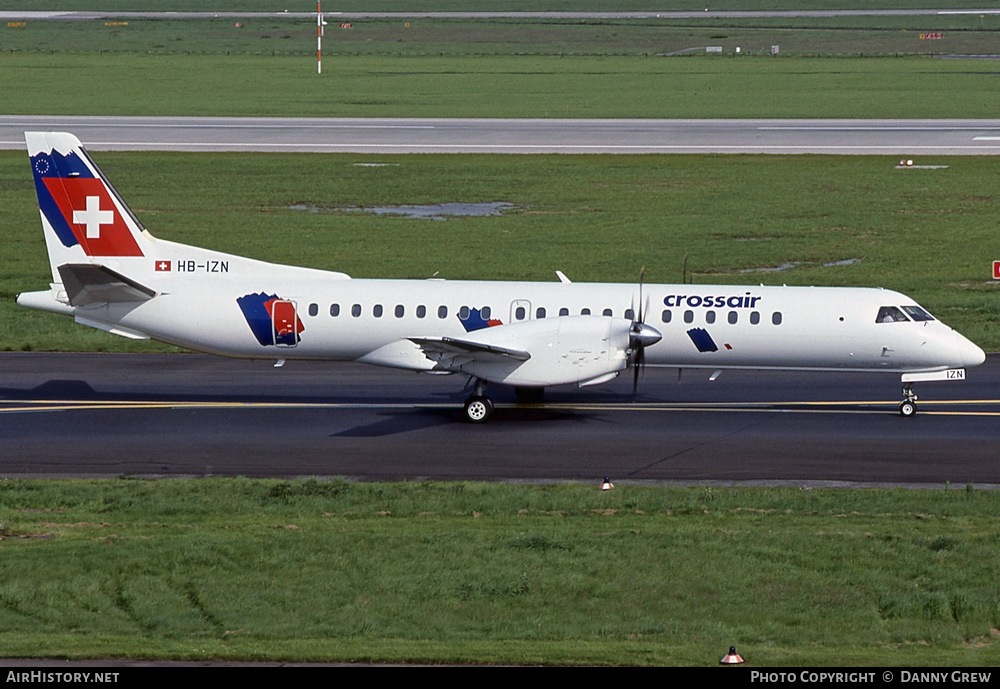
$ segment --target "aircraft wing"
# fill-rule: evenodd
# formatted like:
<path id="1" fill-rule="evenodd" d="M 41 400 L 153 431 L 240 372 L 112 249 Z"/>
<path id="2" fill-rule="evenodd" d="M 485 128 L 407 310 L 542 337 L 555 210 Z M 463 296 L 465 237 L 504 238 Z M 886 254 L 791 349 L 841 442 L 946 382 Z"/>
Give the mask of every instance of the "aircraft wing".
<path id="1" fill-rule="evenodd" d="M 527 351 L 447 337 L 439 338 L 407 338 L 412 342 L 417 345 L 428 358 L 441 364 L 447 368 L 455 368 L 474 361 L 485 364 L 515 361 L 527 361 L 532 357 Z"/>

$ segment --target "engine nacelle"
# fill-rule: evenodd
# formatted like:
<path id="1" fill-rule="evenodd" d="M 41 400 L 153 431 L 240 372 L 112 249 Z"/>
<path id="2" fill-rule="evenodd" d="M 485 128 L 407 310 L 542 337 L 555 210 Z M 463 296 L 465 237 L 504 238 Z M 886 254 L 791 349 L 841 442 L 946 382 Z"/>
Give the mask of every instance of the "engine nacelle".
<path id="1" fill-rule="evenodd" d="M 603 378 L 608 381 L 617 373 L 627 368 L 631 321 L 625 319 L 600 316 L 568 316 L 519 322 L 480 330 L 463 339 L 486 345 L 509 348 L 527 352 L 531 357 L 525 361 L 476 358 L 457 367 L 462 372 L 488 381 L 523 386 L 542 386 L 588 382 Z"/>

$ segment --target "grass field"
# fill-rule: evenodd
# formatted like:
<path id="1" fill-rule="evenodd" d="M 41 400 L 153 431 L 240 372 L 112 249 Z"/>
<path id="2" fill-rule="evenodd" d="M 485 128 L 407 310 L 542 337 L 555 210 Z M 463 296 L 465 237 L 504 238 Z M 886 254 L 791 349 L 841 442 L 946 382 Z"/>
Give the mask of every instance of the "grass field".
<path id="1" fill-rule="evenodd" d="M 3 656 L 85 657 L 535 664 L 715 665 L 733 643 L 751 666 L 995 665 L 1000 651 L 1000 601 L 995 578 L 995 554 L 1000 536 L 1000 492 L 971 490 L 916 491 L 618 487 L 607 494 L 592 486 L 524 486 L 459 483 L 369 484 L 204 479 L 195 481 L 1 481 L 0 644 Z"/>
<path id="2" fill-rule="evenodd" d="M 325 55 L 452 56 L 548 55 L 652 56 L 685 53 L 705 55 L 705 46 L 719 46 L 732 56 L 740 46 L 742 55 L 770 55 L 772 46 L 778 46 L 781 55 L 869 55 L 988 54 L 996 52 L 1000 15 L 952 14 L 945 15 L 746 18 L 712 18 L 574 19 L 507 17 L 480 19 L 428 17 L 370 18 L 340 22 L 332 15 L 322 44 Z M 111 52 L 209 54 L 314 55 L 316 48 L 315 21 L 308 18 L 269 17 L 235 18 L 224 17 L 189 19 L 128 17 L 125 22 L 88 21 L 84 22 L 28 21 L 22 26 L 0 27 L 0 49 L 4 52 L 107 53 Z M 942 34 L 932 41 L 921 36 L 931 32 Z"/>
<path id="3" fill-rule="evenodd" d="M 828 117 L 992 117 L 995 113 L 995 60 L 938 60 L 914 55 L 996 53 L 1000 15 L 957 14 L 941 16 L 781 18 L 743 19 L 714 18 L 618 20 L 392 18 L 353 20 L 348 30 L 331 21 L 324 44 L 324 75 L 315 74 L 315 27 L 311 20 L 257 17 L 237 23 L 231 18 L 177 19 L 130 18 L 125 26 L 96 21 L 27 21 L 24 26 L 0 26 L 0 89 L 10 95 L 0 105 L 5 114 L 40 114 L 499 117 L 657 117 L 673 118 Z M 266 2 L 224 3 L 217 9 L 276 9 Z M 467 2 L 429 2 L 427 9 L 469 9 Z M 720 46 L 727 57 L 705 57 L 705 46 Z M 876 55 L 907 56 L 885 61 L 856 57 Z M 38 3 L 37 9 L 73 6 L 68 3 Z M 927 32 L 941 32 L 941 40 L 920 40 Z M 771 57 L 772 46 L 779 46 L 780 57 Z"/>
<path id="4" fill-rule="evenodd" d="M 964 60 L 831 58 L 827 59 L 595 57 L 343 57 L 324 60 L 324 75 L 315 74 L 315 56 L 250 56 L 13 53 L 0 55 L 0 89 L 15 96 L 2 101 L 3 114 L 262 116 L 666 118 L 900 118 L 988 118 L 996 115 L 995 84 L 1000 67 L 996 61 Z"/>
<path id="5" fill-rule="evenodd" d="M 314 11 L 317 5 L 311 0 L 192 0 L 159 0 L 154 8 L 136 0 L 102 0 L 101 11 L 188 11 L 307 12 Z M 500 0 L 489 4 L 492 11 L 529 12 L 573 11 L 578 12 L 607 11 L 610 5 L 617 11 L 655 11 L 664 9 L 664 2 L 655 0 Z M 413 12 L 482 11 L 482 5 L 468 0 L 407 0 L 405 4 L 397 0 L 341 0 L 334 6 L 326 5 L 326 12 L 382 12 L 409 11 Z M 717 0 L 710 5 L 714 11 L 816 9 L 816 0 Z M 933 9 L 942 6 L 941 0 L 877 0 L 873 2 L 858 0 L 839 0 L 836 5 L 839 9 Z M 30 8 L 26 8 L 23 0 L 0 0 L 0 10 L 61 10 L 94 11 L 94 4 L 89 0 L 32 0 Z M 670 11 L 702 11 L 705 7 L 704 0 L 670 0 Z M 978 9 L 987 4 L 977 0 L 950 0 L 947 4 L 950 9 Z"/>
<path id="6" fill-rule="evenodd" d="M 437 273 L 444 278 L 552 280 L 557 269 L 579 281 L 631 282 L 644 265 L 648 282 L 681 282 L 684 258 L 695 282 L 881 286 L 901 290 L 990 351 L 1000 349 L 1000 300 L 990 270 L 995 251 L 998 209 L 997 162 L 989 156 L 933 159 L 950 167 L 940 170 L 895 170 L 896 159 L 848 156 L 524 156 L 426 155 L 404 156 L 132 153 L 100 153 L 96 159 L 151 232 L 163 238 L 272 261 L 343 271 L 355 277 L 423 277 Z M 17 292 L 47 288 L 49 273 L 26 156 L 15 151 L 0 153 L 0 245 L 1 348 L 151 351 L 157 348 L 74 325 L 69 319 L 30 311 L 12 304 Z M 444 221 L 347 213 L 345 207 L 497 201 L 512 203 L 515 209 L 497 217 L 463 217 Z M 387 167 L 358 167 L 356 162 L 391 162 Z M 824 264 L 852 259 L 855 263 L 824 268 Z M 782 271 L 768 270 L 791 262 L 799 265 Z M 320 212 L 295 210 L 299 204 Z"/>

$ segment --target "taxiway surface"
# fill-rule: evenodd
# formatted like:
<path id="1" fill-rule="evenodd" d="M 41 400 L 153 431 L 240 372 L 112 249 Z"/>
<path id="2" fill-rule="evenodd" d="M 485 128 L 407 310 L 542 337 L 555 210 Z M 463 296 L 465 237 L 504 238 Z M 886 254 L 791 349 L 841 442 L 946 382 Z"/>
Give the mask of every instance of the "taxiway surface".
<path id="1" fill-rule="evenodd" d="M 909 157 L 920 155 L 1000 155 L 1000 119 L 960 120 L 607 120 L 550 119 L 217 118 L 58 116 L 4 116 L 0 116 L 0 149 L 24 149 L 24 131 L 53 130 L 73 132 L 90 150 L 132 150 L 397 153 L 675 153 L 858 154 Z"/>
<path id="2" fill-rule="evenodd" d="M 490 424 L 475 426 L 461 422 L 462 377 L 427 376 L 354 364 L 294 361 L 275 369 L 272 361 L 244 361 L 197 355 L 137 355 L 8 353 L 0 355 L 0 476 L 345 476 L 359 479 L 589 480 L 772 483 L 823 485 L 1000 485 L 1000 398 L 1000 359 L 994 354 L 963 383 L 931 383 L 918 386 L 920 413 L 908 420 L 897 415 L 898 375 L 727 372 L 711 383 L 705 371 L 671 369 L 647 369 L 635 399 L 625 378 L 592 389 L 553 388 L 540 406 L 518 405 L 503 387 L 493 388 L 499 408 Z"/>

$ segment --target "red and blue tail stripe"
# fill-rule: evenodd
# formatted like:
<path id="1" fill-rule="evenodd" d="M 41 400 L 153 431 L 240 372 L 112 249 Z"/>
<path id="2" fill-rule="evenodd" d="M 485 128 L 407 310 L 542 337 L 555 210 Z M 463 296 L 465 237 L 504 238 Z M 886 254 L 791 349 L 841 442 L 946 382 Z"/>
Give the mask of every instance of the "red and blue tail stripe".
<path id="1" fill-rule="evenodd" d="M 83 158 L 80 151 L 72 150 L 66 154 L 53 149 L 39 152 L 31 157 L 31 164 L 40 210 L 62 245 L 68 248 L 79 245 L 88 256 L 144 256 L 107 184 Z"/>

